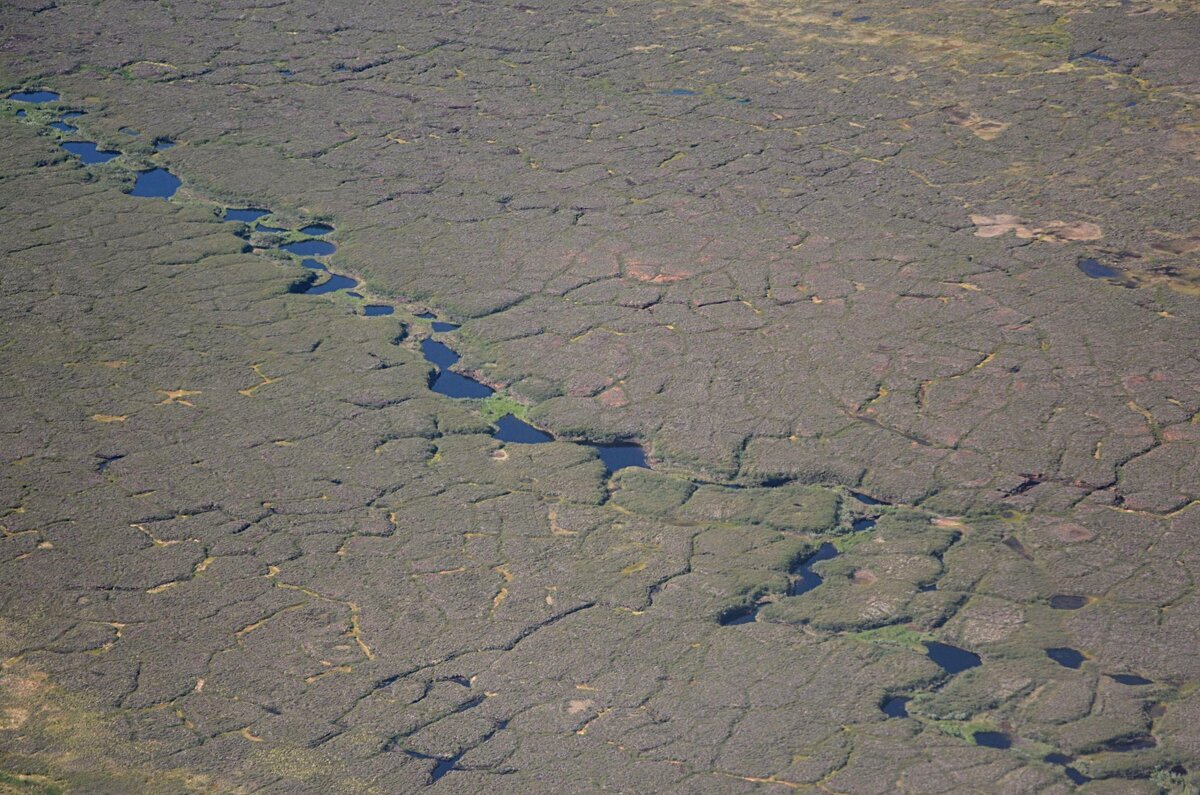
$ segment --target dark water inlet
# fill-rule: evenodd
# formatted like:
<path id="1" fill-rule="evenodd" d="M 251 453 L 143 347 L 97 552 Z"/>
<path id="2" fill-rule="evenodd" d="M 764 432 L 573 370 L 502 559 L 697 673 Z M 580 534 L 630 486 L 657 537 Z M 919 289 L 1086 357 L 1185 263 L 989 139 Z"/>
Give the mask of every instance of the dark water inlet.
<path id="1" fill-rule="evenodd" d="M 496 422 L 497 431 L 493 434 L 493 438 L 504 442 L 526 444 L 538 444 L 553 441 L 553 437 L 549 434 L 542 431 L 517 418 L 511 414 L 506 414 Z"/>
<path id="2" fill-rule="evenodd" d="M 312 236 L 321 236 L 329 234 L 334 231 L 334 227 L 326 224 L 314 223 L 303 227 L 299 230 L 301 234 Z"/>
<path id="3" fill-rule="evenodd" d="M 819 562 L 832 559 L 839 554 L 836 548 L 831 542 L 823 542 L 814 553 L 804 560 L 793 572 L 793 579 L 789 587 L 788 596 L 799 596 L 812 590 L 823 583 L 823 578 L 812 570 L 812 566 Z"/>
<path id="4" fill-rule="evenodd" d="M 135 186 L 130 195 L 139 197 L 168 199 L 173 196 L 181 185 L 181 180 L 163 168 L 157 168 L 137 174 Z"/>
<path id="5" fill-rule="evenodd" d="M 174 147 L 177 144 L 172 140 L 168 138 L 159 138 L 154 141 L 153 145 L 154 151 L 164 151 Z"/>
<path id="6" fill-rule="evenodd" d="M 325 266 L 317 260 L 309 258 L 301 260 L 301 266 L 314 270 L 323 271 L 327 270 Z"/>
<path id="7" fill-rule="evenodd" d="M 456 324 L 439 321 L 434 321 L 432 324 L 432 329 L 434 332 L 443 333 L 451 332 L 456 330 L 461 327 Z"/>
<path id="8" fill-rule="evenodd" d="M 908 717 L 907 704 L 911 699 L 904 696 L 893 696 L 885 700 L 881 706 L 881 710 L 889 717 L 896 718 L 901 718 Z"/>
<path id="9" fill-rule="evenodd" d="M 65 150 L 79 157 L 84 164 L 94 164 L 107 162 L 120 155 L 120 151 L 104 150 L 99 150 L 96 142 L 78 141 L 76 142 L 65 142 L 60 145 Z"/>
<path id="10" fill-rule="evenodd" d="M 1143 686 L 1153 684 L 1152 680 L 1132 674 L 1114 674 L 1109 677 L 1121 685 L 1132 686 Z"/>
<path id="11" fill-rule="evenodd" d="M 394 311 L 394 307 L 387 305 L 366 305 L 363 312 L 365 316 L 372 317 L 393 315 Z"/>
<path id="12" fill-rule="evenodd" d="M 852 491 L 849 493 L 858 501 L 870 506 L 879 506 L 888 505 L 892 504 L 883 500 L 875 498 L 860 492 Z"/>
<path id="13" fill-rule="evenodd" d="M 277 234 L 288 231 L 286 228 L 270 226 L 260 223 L 255 225 L 255 231 L 263 233 Z"/>
<path id="14" fill-rule="evenodd" d="M 981 665 L 981 658 L 977 655 L 968 651 L 946 644 L 934 641 L 925 641 L 923 643 L 931 660 L 949 674 L 956 674 L 968 669 Z"/>
<path id="15" fill-rule="evenodd" d="M 63 121 L 54 121 L 56 122 L 51 122 L 49 126 L 54 129 L 64 133 L 72 133 L 77 132 L 78 128 Z"/>
<path id="16" fill-rule="evenodd" d="M 15 101 L 39 104 L 59 101 L 60 97 L 58 93 L 46 90 L 38 90 L 34 91 L 20 91 L 9 94 L 7 98 Z"/>

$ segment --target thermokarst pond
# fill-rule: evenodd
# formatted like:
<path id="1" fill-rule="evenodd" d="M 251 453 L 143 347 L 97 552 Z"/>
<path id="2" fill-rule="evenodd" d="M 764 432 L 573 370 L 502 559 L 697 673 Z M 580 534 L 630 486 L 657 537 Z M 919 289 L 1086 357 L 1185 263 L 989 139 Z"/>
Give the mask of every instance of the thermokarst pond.
<path id="1" fill-rule="evenodd" d="M 554 437 L 530 425 L 510 414 L 505 414 L 496 423 L 497 429 L 493 436 L 497 440 L 510 443 L 531 444 L 539 444 L 553 441 Z"/>
<path id="2" fill-rule="evenodd" d="M 812 566 L 817 563 L 830 560 L 836 557 L 838 552 L 835 546 L 829 542 L 823 542 L 818 548 L 816 552 L 808 557 L 795 569 L 788 593 L 792 596 L 798 596 L 814 589 L 823 582 L 823 578 L 812 570 Z"/>
<path id="3" fill-rule="evenodd" d="M 308 239 L 286 243 L 280 246 L 281 250 L 303 257 L 312 256 L 326 256 L 336 252 L 336 246 L 329 241 Z M 282 229 L 278 230 L 266 228 L 259 231 L 287 231 Z"/>
<path id="4" fill-rule="evenodd" d="M 430 387 L 433 391 L 450 397 L 479 399 L 488 397 L 494 393 L 493 389 L 466 376 L 450 371 L 449 368 L 461 358 L 445 344 L 431 339 L 423 339 L 420 344 L 421 350 L 426 359 L 438 368 Z"/>
<path id="5" fill-rule="evenodd" d="M 36 90 L 34 91 L 19 91 L 8 95 L 8 99 L 15 101 L 39 104 L 54 102 L 60 100 L 60 95 L 56 92 L 45 90 Z"/>
<path id="6" fill-rule="evenodd" d="M 609 474 L 613 473 L 622 468 L 633 467 L 650 468 L 644 450 L 639 444 L 629 443 L 589 444 L 585 445 L 596 449 Z"/>
<path id="7" fill-rule="evenodd" d="M 926 641 L 922 644 L 926 647 L 929 658 L 949 674 L 956 674 L 974 667 L 981 665 L 981 659 L 978 655 L 954 646 L 934 641 Z"/>
<path id="8" fill-rule="evenodd" d="M 76 155 L 85 164 L 91 164 L 104 163 L 116 158 L 122 153 L 118 151 L 106 150 L 100 150 L 95 142 L 80 141 L 62 143 L 61 147 L 72 154 Z"/>
<path id="9" fill-rule="evenodd" d="M 138 173 L 134 187 L 130 195 L 139 197 L 168 199 L 173 196 L 181 185 L 181 180 L 162 167 Z"/>
<path id="10" fill-rule="evenodd" d="M 224 215 L 224 220 L 232 222 L 253 222 L 262 217 L 270 215 L 271 211 L 264 209 L 250 207 L 246 208 L 226 208 Z"/>

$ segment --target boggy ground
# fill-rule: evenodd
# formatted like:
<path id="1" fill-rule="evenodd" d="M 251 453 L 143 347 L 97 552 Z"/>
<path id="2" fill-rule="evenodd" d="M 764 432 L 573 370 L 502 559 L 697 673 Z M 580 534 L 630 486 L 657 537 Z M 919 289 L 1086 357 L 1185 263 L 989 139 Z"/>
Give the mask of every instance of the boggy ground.
<path id="1" fill-rule="evenodd" d="M 659 4 L 366 7 L 16 3 L 6 6 L 3 77 L 9 88 L 54 88 L 62 104 L 5 103 L 2 166 L 5 450 L 0 786 L 17 791 L 596 791 L 1188 791 L 1200 758 L 1195 637 L 1197 387 L 1195 14 L 1183 4 Z M 494 441 L 487 407 L 434 395 L 417 346 L 425 306 L 465 323 L 454 341 L 468 369 L 531 405 L 528 416 L 563 438 L 644 440 L 657 468 L 607 476 L 594 451 L 565 441 L 528 447 Z M 356 300 L 295 294 L 313 272 L 268 251 L 273 239 L 220 221 L 214 200 L 336 225 L 334 265 L 401 304 L 395 317 L 364 318 Z M 86 136 L 123 157 L 85 167 L 60 149 L 47 123 L 71 108 Z M 171 203 L 125 195 L 136 171 L 165 163 L 186 182 Z M 951 675 L 926 654 L 928 640 L 972 651 L 982 664 Z M 794 596 L 796 572 L 824 540 L 841 553 L 812 567 L 825 581 Z M 1092 280 L 1077 265 L 1090 258 L 1119 272 Z M 911 697 L 901 718 L 880 710 L 894 696 Z M 1076 667 L 1059 663 L 1045 649 L 1079 650 Z"/>

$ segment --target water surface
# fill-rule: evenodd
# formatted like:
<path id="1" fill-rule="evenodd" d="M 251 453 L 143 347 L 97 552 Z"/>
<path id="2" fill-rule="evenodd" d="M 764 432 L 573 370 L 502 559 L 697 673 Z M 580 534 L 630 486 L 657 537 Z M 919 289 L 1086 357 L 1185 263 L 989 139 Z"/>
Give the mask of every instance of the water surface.
<path id="1" fill-rule="evenodd" d="M 790 585 L 788 594 L 792 596 L 798 596 L 814 589 L 823 582 L 823 578 L 811 569 L 814 564 L 832 559 L 839 554 L 836 548 L 831 542 L 823 542 L 814 553 L 804 560 L 793 572 L 794 577 Z"/>
<path id="2" fill-rule="evenodd" d="M 614 443 L 610 444 L 585 444 L 597 451 L 609 474 L 623 468 L 632 467 L 649 468 L 644 449 L 640 445 L 633 443 Z"/>
<path id="3" fill-rule="evenodd" d="M 259 208 L 250 207 L 246 208 L 226 208 L 224 215 L 224 220 L 230 222 L 253 222 L 260 218 L 271 214 L 269 210 Z"/>
<path id="4" fill-rule="evenodd" d="M 981 658 L 977 655 L 968 651 L 946 644 L 934 641 L 926 641 L 922 644 L 926 647 L 929 658 L 949 674 L 956 674 L 968 669 L 981 665 Z"/>
<path id="5" fill-rule="evenodd" d="M 35 91 L 20 91 L 9 94 L 8 99 L 21 102 L 25 102 L 39 104 L 58 101 L 61 97 L 58 93 L 46 90 L 39 90 Z"/>
<path id="6" fill-rule="evenodd" d="M 107 162 L 119 156 L 120 151 L 100 150 L 95 142 L 83 141 L 62 142 L 61 147 L 67 151 L 79 157 L 84 164 L 94 164 Z"/>
<path id="7" fill-rule="evenodd" d="M 302 257 L 313 256 L 324 256 L 332 254 L 336 250 L 336 246 L 328 241 L 318 240 L 303 240 L 283 244 L 280 248 L 285 251 Z"/>
<path id="8" fill-rule="evenodd" d="M 181 185 L 181 180 L 162 167 L 138 173 L 134 189 L 129 194 L 138 197 L 170 199 Z"/>
<path id="9" fill-rule="evenodd" d="M 1082 653 L 1074 649 L 1066 647 L 1045 648 L 1045 652 L 1048 657 L 1062 666 L 1073 669 L 1079 669 L 1086 658 Z"/>
<path id="10" fill-rule="evenodd" d="M 525 444 L 538 444 L 553 441 L 553 437 L 549 434 L 542 431 L 517 418 L 511 414 L 506 414 L 496 422 L 497 430 L 493 435 L 495 439 L 505 442 Z"/>

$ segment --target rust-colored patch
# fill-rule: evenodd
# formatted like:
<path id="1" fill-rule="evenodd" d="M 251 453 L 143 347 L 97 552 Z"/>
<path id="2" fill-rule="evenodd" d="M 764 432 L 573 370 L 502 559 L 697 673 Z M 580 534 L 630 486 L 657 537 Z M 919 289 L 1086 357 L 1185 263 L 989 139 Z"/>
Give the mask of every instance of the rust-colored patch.
<path id="1" fill-rule="evenodd" d="M 195 405 L 186 398 L 202 393 L 200 391 L 194 390 L 179 389 L 173 390 L 155 390 L 165 398 L 155 405 L 166 405 L 177 404 L 192 407 Z"/>
<path id="2" fill-rule="evenodd" d="M 633 262 L 626 267 L 626 276 L 639 281 L 655 284 L 664 284 L 676 282 L 694 275 L 690 272 L 679 268 L 661 267 L 645 262 Z"/>
<path id="3" fill-rule="evenodd" d="M 568 714 L 574 715 L 582 713 L 586 711 L 593 706 L 595 702 L 590 699 L 573 699 L 568 702 Z"/>
<path id="4" fill-rule="evenodd" d="M 990 141 L 996 138 L 1012 125 L 995 120 L 986 119 L 977 113 L 968 111 L 960 107 L 955 107 L 947 110 L 947 118 L 950 123 L 967 129 L 980 139 L 986 141 Z"/>
<path id="5" fill-rule="evenodd" d="M 1070 543 L 1086 541 L 1090 540 L 1094 537 L 1094 533 L 1078 523 L 1062 523 L 1051 528 L 1052 533 L 1062 541 Z"/>
<path id="6" fill-rule="evenodd" d="M 1069 222 L 1058 220 L 1046 222 L 1039 227 L 1014 215 L 1002 214 L 991 216 L 979 214 L 971 214 L 970 219 L 976 227 L 975 236 L 987 238 L 996 237 L 1012 232 L 1020 239 L 1037 239 L 1052 242 L 1069 242 L 1095 240 L 1103 238 L 1103 230 L 1097 225 L 1087 221 Z"/>
<path id="7" fill-rule="evenodd" d="M 606 407 L 615 408 L 623 407 L 629 405 L 629 401 L 622 387 L 618 385 L 606 390 L 599 395 L 600 402 Z"/>
<path id="8" fill-rule="evenodd" d="M 851 581 L 856 585 L 865 586 L 874 584 L 878 578 L 874 573 L 867 569 L 856 569 L 851 576 Z"/>

